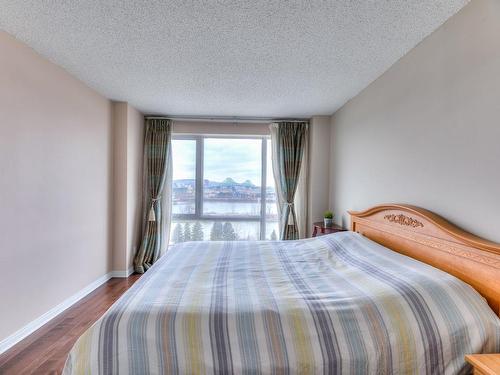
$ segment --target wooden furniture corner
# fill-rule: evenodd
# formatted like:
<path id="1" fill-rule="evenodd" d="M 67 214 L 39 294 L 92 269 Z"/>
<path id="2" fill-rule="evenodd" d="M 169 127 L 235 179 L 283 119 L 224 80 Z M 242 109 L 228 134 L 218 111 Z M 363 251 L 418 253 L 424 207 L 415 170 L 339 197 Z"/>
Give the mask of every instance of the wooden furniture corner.
<path id="1" fill-rule="evenodd" d="M 345 231 L 347 230 L 338 225 L 334 224 L 330 226 L 326 226 L 325 227 L 324 222 L 314 222 L 313 224 L 313 228 L 312 237 L 322 236 L 322 235 Z"/>
<path id="2" fill-rule="evenodd" d="M 500 374 L 500 354 L 476 354 L 465 356 L 466 361 L 472 365 L 473 367 L 474 374 L 489 375 Z"/>

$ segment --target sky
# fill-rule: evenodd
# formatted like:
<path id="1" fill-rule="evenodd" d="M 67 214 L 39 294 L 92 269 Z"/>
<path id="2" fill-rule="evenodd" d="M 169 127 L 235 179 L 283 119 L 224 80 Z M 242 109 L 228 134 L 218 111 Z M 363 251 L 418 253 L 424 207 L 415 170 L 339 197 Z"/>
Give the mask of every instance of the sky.
<path id="1" fill-rule="evenodd" d="M 229 177 L 239 183 L 249 180 L 255 185 L 260 186 L 261 182 L 261 139 L 246 139 L 204 138 L 204 179 L 220 182 Z M 173 179 L 195 179 L 196 149 L 196 142 L 193 140 L 173 140 Z M 267 186 L 272 185 L 272 172 L 268 156 Z M 268 147 L 268 155 L 270 155 L 270 147 Z"/>

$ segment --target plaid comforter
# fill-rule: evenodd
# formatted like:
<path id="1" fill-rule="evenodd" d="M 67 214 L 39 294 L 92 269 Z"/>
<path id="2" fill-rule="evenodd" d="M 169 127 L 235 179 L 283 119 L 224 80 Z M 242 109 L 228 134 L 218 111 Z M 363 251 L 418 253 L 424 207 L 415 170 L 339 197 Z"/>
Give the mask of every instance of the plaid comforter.
<path id="1" fill-rule="evenodd" d="M 345 232 L 306 240 L 257 242 L 191 242 L 174 246 L 79 339 L 70 353 L 63 374 L 401 374 L 455 374 L 469 371 L 463 359 L 466 353 L 500 352 L 500 321 L 478 293 L 455 277 L 389 250 L 355 233 Z"/>

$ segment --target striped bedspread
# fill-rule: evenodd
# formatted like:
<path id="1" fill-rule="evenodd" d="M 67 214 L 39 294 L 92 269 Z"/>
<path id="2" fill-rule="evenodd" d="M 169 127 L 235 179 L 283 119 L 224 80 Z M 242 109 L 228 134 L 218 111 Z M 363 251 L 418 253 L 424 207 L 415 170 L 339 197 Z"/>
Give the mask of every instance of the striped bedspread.
<path id="1" fill-rule="evenodd" d="M 452 276 L 389 250 L 355 233 L 345 232 L 312 239 L 282 242 L 194 242 L 176 245 L 128 291 L 77 342 L 70 353 L 63 374 L 404 374 L 454 374 L 470 371 L 463 361 L 465 353 L 500 352 L 500 322 L 479 294 L 470 287 Z"/>

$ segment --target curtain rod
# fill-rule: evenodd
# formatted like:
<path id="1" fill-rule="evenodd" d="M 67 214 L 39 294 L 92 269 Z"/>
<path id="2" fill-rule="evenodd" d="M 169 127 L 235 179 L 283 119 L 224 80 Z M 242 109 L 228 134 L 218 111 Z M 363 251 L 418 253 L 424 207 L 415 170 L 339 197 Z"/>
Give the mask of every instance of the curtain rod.
<path id="1" fill-rule="evenodd" d="M 300 122 L 309 121 L 309 118 L 297 118 L 291 119 L 275 118 L 253 117 L 241 117 L 219 116 L 170 116 L 150 115 L 146 115 L 145 118 L 148 119 L 166 119 L 182 121 L 193 121 L 216 122 L 224 122 L 261 123 L 280 122 L 284 121 L 289 122 Z"/>

